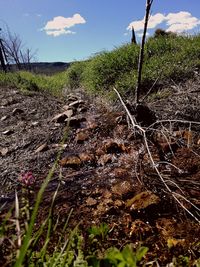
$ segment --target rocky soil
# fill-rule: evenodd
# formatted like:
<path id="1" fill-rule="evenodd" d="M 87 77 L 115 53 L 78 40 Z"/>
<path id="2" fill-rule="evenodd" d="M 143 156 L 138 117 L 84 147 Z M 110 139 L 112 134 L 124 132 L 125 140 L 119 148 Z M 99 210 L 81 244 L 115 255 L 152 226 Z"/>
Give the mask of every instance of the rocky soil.
<path id="1" fill-rule="evenodd" d="M 189 117 L 189 112 L 185 113 L 183 107 L 190 107 L 193 111 L 196 107 L 189 105 L 195 94 L 195 101 L 199 101 L 198 92 L 193 92 L 189 89 L 180 98 L 181 104 L 179 110 L 174 110 L 175 105 L 168 99 L 175 99 L 178 90 L 176 86 L 170 88 L 171 94 L 170 98 L 151 100 L 150 108 L 154 107 L 157 117 L 163 123 L 156 123 L 143 127 L 147 132 L 147 143 L 154 162 L 154 167 L 142 137 L 138 132 L 130 128 L 128 118 L 119 103 L 117 108 L 109 108 L 96 100 L 92 100 L 80 91 L 65 95 L 62 100 L 43 93 L 33 92 L 25 95 L 13 88 L 1 88 L 0 96 L 0 211 L 3 215 L 13 203 L 15 189 L 20 195 L 22 188 L 19 178 L 22 173 L 31 171 L 36 179 L 34 186 L 35 193 L 39 189 L 42 182 L 57 159 L 58 163 L 52 178 L 45 192 L 39 213 L 39 224 L 47 216 L 52 197 L 58 185 L 60 185 L 54 208 L 54 215 L 56 219 L 59 214 L 61 221 L 67 218 L 69 212 L 73 209 L 70 221 L 72 227 L 80 223 L 79 227 L 85 230 L 94 224 L 107 223 L 110 229 L 105 248 L 111 246 L 121 247 L 127 243 L 141 244 L 149 248 L 146 258 L 149 261 L 155 259 L 163 266 L 172 261 L 173 256 L 183 255 L 193 259 L 200 257 L 200 248 L 199 243 L 200 229 L 199 225 L 200 215 L 200 146 L 199 127 L 198 123 L 186 123 L 182 120 L 194 120 L 198 122 L 198 115 L 196 110 L 194 118 Z M 196 83 L 195 91 L 200 89 L 200 84 Z M 59 151 L 62 151 L 58 159 Z M 172 121 L 163 121 L 168 119 Z"/>

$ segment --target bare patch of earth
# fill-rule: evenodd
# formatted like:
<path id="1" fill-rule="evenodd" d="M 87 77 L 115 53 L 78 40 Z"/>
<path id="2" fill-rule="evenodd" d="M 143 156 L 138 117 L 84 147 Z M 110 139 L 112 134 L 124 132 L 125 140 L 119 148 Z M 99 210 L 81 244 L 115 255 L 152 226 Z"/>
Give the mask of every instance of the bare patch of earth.
<path id="1" fill-rule="evenodd" d="M 31 171 L 36 178 L 34 188 L 35 194 L 54 163 L 61 148 L 62 150 L 55 172 L 45 192 L 39 213 L 38 220 L 39 225 L 48 214 L 53 195 L 58 185 L 60 185 L 54 208 L 55 221 L 59 215 L 61 222 L 66 219 L 71 209 L 73 209 L 70 224 L 73 228 L 78 222 L 84 231 L 94 224 L 107 223 L 111 229 L 107 240 L 104 244 L 105 248 L 111 246 L 121 247 L 127 243 L 141 244 L 148 247 L 149 251 L 146 257 L 147 261 L 157 258 L 161 266 L 172 261 L 173 256 L 184 255 L 192 259 L 200 257 L 199 244 L 200 229 L 199 224 L 195 219 L 199 219 L 200 197 L 200 180 L 199 132 L 196 127 L 194 131 L 183 124 L 180 130 L 176 124 L 168 125 L 162 124 L 154 125 L 148 136 L 148 143 L 155 163 L 164 181 L 165 185 L 156 172 L 141 137 L 136 133 L 128 128 L 126 117 L 123 111 L 111 111 L 79 93 L 67 95 L 61 100 L 45 94 L 36 92 L 27 96 L 12 88 L 1 88 L 0 95 L 0 147 L 1 151 L 0 160 L 0 177 L 1 187 L 0 191 L 1 213 L 5 212 L 14 198 L 14 191 L 18 190 L 20 196 L 21 188 L 18 178 L 22 172 Z M 163 112 L 164 104 L 159 107 L 155 105 L 156 112 Z M 184 208 L 172 197 L 172 191 L 177 198 Z M 193 216 L 189 215 L 188 210 Z"/>

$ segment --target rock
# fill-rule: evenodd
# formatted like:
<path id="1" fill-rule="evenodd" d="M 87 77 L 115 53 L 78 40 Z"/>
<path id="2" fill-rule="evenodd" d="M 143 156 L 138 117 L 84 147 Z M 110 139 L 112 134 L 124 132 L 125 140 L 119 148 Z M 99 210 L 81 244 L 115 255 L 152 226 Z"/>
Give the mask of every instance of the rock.
<path id="1" fill-rule="evenodd" d="M 79 131 L 81 132 L 78 132 L 75 139 L 77 143 L 82 143 L 88 139 L 88 133 L 83 131 Z"/>
<path id="2" fill-rule="evenodd" d="M 43 152 L 47 150 L 48 148 L 48 147 L 47 143 L 45 143 L 41 145 L 35 150 L 35 153 Z"/>
<path id="3" fill-rule="evenodd" d="M 144 209 L 153 204 L 158 204 L 160 202 L 160 198 L 151 192 L 149 191 L 145 191 L 141 193 L 136 195 L 136 196 L 131 199 L 127 200 L 126 205 L 126 207 L 130 208 L 130 210 L 139 210 Z"/>
<path id="4" fill-rule="evenodd" d="M 97 200 L 91 197 L 89 197 L 86 201 L 86 205 L 89 206 L 95 206 L 97 204 Z"/>
<path id="5" fill-rule="evenodd" d="M 0 151 L 2 156 L 6 156 L 6 155 L 8 152 L 8 148 L 2 148 Z"/>
<path id="6" fill-rule="evenodd" d="M 77 108 L 81 105 L 79 104 L 84 104 L 84 101 L 82 100 L 77 100 L 75 101 L 70 103 L 69 106 L 69 107 L 73 107 Z"/>
<path id="7" fill-rule="evenodd" d="M 65 157 L 64 158 L 60 160 L 60 165 L 64 167 L 68 167 L 75 168 L 75 169 L 79 167 L 81 164 L 81 160 L 78 156 L 74 155 L 69 156 Z"/>
<path id="8" fill-rule="evenodd" d="M 15 115 L 24 113 L 24 111 L 23 110 L 19 108 L 15 108 L 12 112 L 12 115 Z"/>
<path id="9" fill-rule="evenodd" d="M 128 151 L 127 150 L 127 149 L 124 143 L 119 143 L 112 140 L 108 140 L 108 142 L 107 140 L 103 147 L 104 151 L 109 154 L 118 154 L 124 152 Z"/>
<path id="10" fill-rule="evenodd" d="M 40 123 L 37 121 L 33 122 L 31 124 L 32 126 L 36 126 Z"/>
<path id="11" fill-rule="evenodd" d="M 71 109 L 69 109 L 63 112 L 64 113 L 57 114 L 57 115 L 53 117 L 52 121 L 56 121 L 56 123 L 64 123 L 66 119 L 71 118 L 72 114 L 73 116 L 73 110 Z"/>
<path id="12" fill-rule="evenodd" d="M 74 112 L 73 111 L 72 109 L 69 109 L 65 111 L 64 114 L 66 114 L 68 118 L 71 118 L 72 117 Z"/>
<path id="13" fill-rule="evenodd" d="M 5 115 L 5 117 L 4 115 L 1 119 L 1 121 L 4 121 L 9 117 Z"/>
<path id="14" fill-rule="evenodd" d="M 52 148 L 59 148 L 63 149 L 67 148 L 68 145 L 66 144 L 52 144 Z"/>
<path id="15" fill-rule="evenodd" d="M 5 131 L 1 133 L 4 135 L 10 135 L 14 133 L 14 130 L 10 129 L 9 130 L 5 130 Z"/>
<path id="16" fill-rule="evenodd" d="M 52 121 L 55 121 L 57 123 L 64 123 L 67 118 L 68 118 L 66 114 L 65 113 L 65 112 L 58 114 L 53 117 Z"/>
<path id="17" fill-rule="evenodd" d="M 95 162 L 95 158 L 93 154 L 92 153 L 82 152 L 84 153 L 80 153 L 79 156 L 80 159 L 82 163 L 86 164 L 87 163 L 94 163 Z"/>
<path id="18" fill-rule="evenodd" d="M 111 189 L 113 193 L 120 196 L 121 197 L 125 196 L 126 195 L 131 192 L 132 192 L 133 187 L 132 187 L 131 183 L 127 181 L 123 181 L 123 182 L 118 183 L 113 186 L 112 187 Z"/>

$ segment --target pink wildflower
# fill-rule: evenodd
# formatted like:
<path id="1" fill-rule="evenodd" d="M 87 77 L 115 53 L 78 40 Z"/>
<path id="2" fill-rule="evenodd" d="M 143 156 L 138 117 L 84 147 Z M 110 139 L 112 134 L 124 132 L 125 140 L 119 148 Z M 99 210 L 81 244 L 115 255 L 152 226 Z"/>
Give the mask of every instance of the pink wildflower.
<path id="1" fill-rule="evenodd" d="M 19 178 L 20 179 L 18 179 L 20 183 L 26 186 L 30 186 L 34 184 L 36 180 L 32 173 L 32 172 L 29 171 L 29 172 L 22 173 Z"/>

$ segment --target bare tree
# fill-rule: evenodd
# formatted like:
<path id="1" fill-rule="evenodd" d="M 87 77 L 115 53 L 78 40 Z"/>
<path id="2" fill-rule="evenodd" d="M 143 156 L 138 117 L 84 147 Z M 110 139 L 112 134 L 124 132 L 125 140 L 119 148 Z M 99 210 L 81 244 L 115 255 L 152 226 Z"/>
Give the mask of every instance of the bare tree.
<path id="1" fill-rule="evenodd" d="M 36 51 L 32 52 L 33 51 L 29 48 L 24 48 L 24 45 L 21 38 L 18 34 L 14 33 L 11 33 L 11 32 L 7 25 L 7 30 L 5 31 L 3 35 L 2 42 L 7 59 L 8 63 L 11 64 L 16 64 L 17 69 L 19 69 L 19 70 L 23 68 L 31 70 L 30 69 L 30 65 L 31 61 L 35 59 Z"/>
<path id="2" fill-rule="evenodd" d="M 16 34 L 12 34 L 8 29 L 8 31 L 5 35 L 4 33 L 3 43 L 4 47 L 9 63 L 14 64 L 16 64 L 17 68 L 20 69 L 21 69 L 20 51 L 23 49 L 23 44 L 21 38 Z"/>

